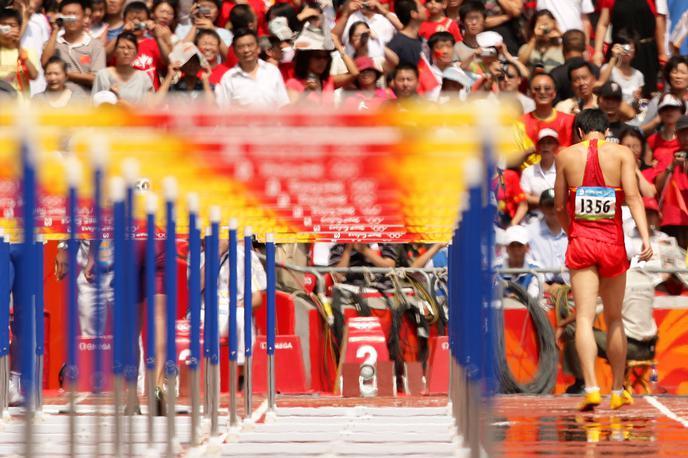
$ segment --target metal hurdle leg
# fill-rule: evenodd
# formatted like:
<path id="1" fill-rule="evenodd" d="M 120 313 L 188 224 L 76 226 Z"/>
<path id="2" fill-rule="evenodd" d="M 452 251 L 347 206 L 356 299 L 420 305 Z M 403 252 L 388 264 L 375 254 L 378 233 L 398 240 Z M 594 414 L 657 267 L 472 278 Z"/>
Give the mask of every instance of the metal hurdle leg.
<path id="1" fill-rule="evenodd" d="M 116 457 L 122 456 L 122 451 L 121 447 L 123 434 L 122 433 L 122 425 L 121 421 L 122 411 L 122 402 L 124 382 L 123 378 L 121 374 L 116 374 L 114 377 L 114 406 L 113 453 Z"/>
<path id="2" fill-rule="evenodd" d="M 190 370 L 191 386 L 191 402 L 192 406 L 191 425 L 191 446 L 195 447 L 199 445 L 199 426 L 200 414 L 199 410 L 200 406 L 200 396 L 199 392 L 200 388 L 200 375 L 198 367 Z"/>
<path id="3" fill-rule="evenodd" d="M 0 356 L 0 421 L 4 420 L 5 412 L 7 412 L 8 396 L 8 386 L 9 382 L 8 373 L 8 360 L 7 356 Z"/>
<path id="4" fill-rule="evenodd" d="M 252 372 L 251 368 L 252 360 L 252 356 L 246 356 L 244 364 L 244 410 L 245 408 L 244 417 L 245 419 L 250 421 L 252 412 Z"/>
<path id="5" fill-rule="evenodd" d="M 229 428 L 239 427 L 239 419 L 237 413 L 237 364 L 236 360 L 230 360 L 229 365 Z"/>
<path id="6" fill-rule="evenodd" d="M 176 389 L 177 376 L 176 372 L 167 376 L 166 390 L 167 400 L 167 457 L 173 457 L 176 455 L 175 450 L 176 445 L 175 441 L 176 433 L 175 429 Z"/>

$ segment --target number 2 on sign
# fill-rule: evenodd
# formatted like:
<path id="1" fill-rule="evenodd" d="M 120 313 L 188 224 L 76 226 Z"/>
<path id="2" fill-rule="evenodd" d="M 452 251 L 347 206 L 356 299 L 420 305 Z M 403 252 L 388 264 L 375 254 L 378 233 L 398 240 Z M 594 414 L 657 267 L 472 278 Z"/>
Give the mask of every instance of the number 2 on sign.
<path id="1" fill-rule="evenodd" d="M 356 359 L 365 358 L 361 364 L 370 365 L 375 365 L 377 360 L 378 355 L 377 351 L 373 346 L 369 345 L 363 345 L 357 349 L 356 354 Z"/>

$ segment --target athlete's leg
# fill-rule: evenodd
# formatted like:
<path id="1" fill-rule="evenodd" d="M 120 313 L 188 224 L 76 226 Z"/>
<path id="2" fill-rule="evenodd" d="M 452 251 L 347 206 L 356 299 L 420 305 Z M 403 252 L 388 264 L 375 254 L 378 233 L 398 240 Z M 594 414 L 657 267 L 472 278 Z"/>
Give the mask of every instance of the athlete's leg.
<path id="1" fill-rule="evenodd" d="M 607 356 L 612 369 L 613 379 L 612 389 L 617 390 L 621 389 L 624 381 L 624 375 L 626 362 L 627 342 L 624 330 L 621 311 L 623 302 L 626 282 L 626 272 L 617 276 L 600 279 L 600 296 L 603 300 L 605 321 L 607 326 Z"/>
<path id="2" fill-rule="evenodd" d="M 576 347 L 586 387 L 596 387 L 595 360 L 598 351 L 593 331 L 596 303 L 599 286 L 599 280 L 596 266 L 577 270 L 571 270 L 571 281 L 576 311 Z"/>
<path id="3" fill-rule="evenodd" d="M 164 379 L 164 371 L 166 356 L 166 296 L 161 294 L 155 294 L 155 344 L 156 356 L 155 365 L 156 385 L 162 388 Z"/>

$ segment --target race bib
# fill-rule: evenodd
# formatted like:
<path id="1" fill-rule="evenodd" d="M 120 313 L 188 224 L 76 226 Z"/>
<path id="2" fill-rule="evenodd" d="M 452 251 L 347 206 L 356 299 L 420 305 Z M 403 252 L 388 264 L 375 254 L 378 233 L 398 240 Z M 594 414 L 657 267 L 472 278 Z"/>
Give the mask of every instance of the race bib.
<path id="1" fill-rule="evenodd" d="M 580 187 L 576 190 L 575 209 L 575 218 L 578 219 L 592 221 L 608 219 L 614 219 L 616 206 L 616 194 L 614 188 L 600 187 Z"/>

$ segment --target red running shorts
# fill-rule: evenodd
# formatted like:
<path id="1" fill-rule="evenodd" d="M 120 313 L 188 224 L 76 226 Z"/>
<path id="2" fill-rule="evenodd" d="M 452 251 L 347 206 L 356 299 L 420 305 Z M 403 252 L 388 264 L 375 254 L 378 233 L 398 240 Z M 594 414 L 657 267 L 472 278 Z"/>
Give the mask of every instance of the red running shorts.
<path id="1" fill-rule="evenodd" d="M 577 270 L 586 268 L 596 266 L 600 277 L 614 277 L 627 271 L 630 265 L 626 251 L 625 246 L 609 244 L 598 240 L 577 237 L 569 241 L 566 256 L 566 266 L 570 269 Z"/>

